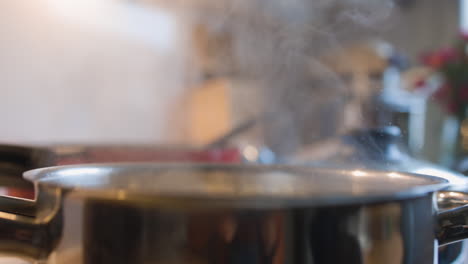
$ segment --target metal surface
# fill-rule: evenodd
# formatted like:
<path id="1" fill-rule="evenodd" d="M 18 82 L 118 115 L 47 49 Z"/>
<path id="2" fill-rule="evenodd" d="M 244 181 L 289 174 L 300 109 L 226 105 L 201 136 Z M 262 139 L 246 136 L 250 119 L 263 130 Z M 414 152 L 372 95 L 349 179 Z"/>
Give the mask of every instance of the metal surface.
<path id="1" fill-rule="evenodd" d="M 224 163 L 241 163 L 243 156 L 240 149 L 236 148 L 221 148 L 205 150 L 198 148 L 192 148 L 187 146 L 157 145 L 107 144 L 88 145 L 66 144 L 45 146 L 11 145 L 0 144 L 0 192 L 1 194 L 30 199 L 34 199 L 34 188 L 33 184 L 22 177 L 23 172 L 31 169 L 62 165 L 114 162 L 197 162 Z"/>
<path id="2" fill-rule="evenodd" d="M 363 263 L 394 264 L 433 263 L 437 242 L 446 243 L 464 238 L 468 234 L 454 232 L 465 225 L 465 206 L 438 214 L 435 191 L 446 186 L 445 180 L 408 174 L 392 177 L 390 173 L 370 171 L 346 171 L 306 168 L 251 166 L 122 164 L 61 167 L 28 172 L 28 177 L 38 182 L 37 212 L 34 217 L 19 216 L 11 213 L 0 213 L 0 250 L 54 264 L 69 263 L 79 264 L 110 263 L 262 263 L 359 264 Z M 341 192 L 341 199 L 336 199 L 337 191 Z M 378 186 L 378 193 L 372 190 Z"/>
<path id="3" fill-rule="evenodd" d="M 437 203 L 440 210 L 448 210 L 463 206 L 468 204 L 468 193 L 453 191 L 439 191 L 437 195 Z"/>
<path id="4" fill-rule="evenodd" d="M 439 224 L 438 226 L 439 228 L 437 235 L 440 243 L 445 244 L 456 242 L 468 237 L 468 227 L 467 223 L 468 215 L 468 205 L 464 205 L 463 207 L 449 210 L 444 212 L 440 213 L 438 218 Z"/>
<path id="5" fill-rule="evenodd" d="M 302 204 L 313 205 L 364 203 L 413 198 L 432 192 L 448 185 L 446 180 L 439 178 L 401 173 L 357 170 L 342 170 L 284 166 L 242 165 L 173 164 L 144 163 L 120 163 L 114 164 L 61 166 L 57 167 L 37 169 L 25 173 L 25 178 L 45 185 L 73 191 L 78 195 L 98 198 L 118 199 L 123 196 L 127 200 L 151 199 L 155 196 L 160 196 L 202 202 L 206 199 L 221 204 L 239 204 L 256 206 L 258 204 L 276 206 L 280 203 L 293 206 Z"/>
<path id="6" fill-rule="evenodd" d="M 253 127 L 259 122 L 259 118 L 258 117 L 254 117 L 254 118 L 249 119 L 234 127 L 225 134 L 209 143 L 205 146 L 205 149 L 211 149 L 215 148 L 224 147 L 234 138 L 239 135 L 247 131 Z"/>
<path id="7" fill-rule="evenodd" d="M 307 207 L 270 209 L 270 210 L 221 208 L 217 210 L 145 210 L 131 206 L 119 206 L 114 203 L 98 202 L 85 203 L 84 212 L 83 263 L 271 263 L 332 263 L 336 264 L 387 263 L 432 263 L 434 248 L 434 238 L 431 230 L 433 226 L 430 204 L 430 196 L 409 201 L 388 203 L 380 205 L 313 208 Z"/>
<path id="8" fill-rule="evenodd" d="M 33 206 L 32 201 L 23 199 L 5 198 L 0 200 L 0 208 L 2 208 L 2 212 L 0 212 L 0 252 L 17 256 L 26 257 L 32 259 L 47 259 L 49 255 L 57 246 L 62 234 L 63 223 L 60 190 L 57 189 L 43 190 Z"/>
<path id="9" fill-rule="evenodd" d="M 55 164 L 55 157 L 51 151 L 45 148 L 28 146 L 10 145 L 0 144 L 0 187 L 13 187 L 23 189 L 32 188 L 32 184 L 22 179 L 21 176 L 23 172 L 29 170 L 41 167 L 51 166 Z"/>
<path id="10" fill-rule="evenodd" d="M 468 200 L 462 198 L 467 195 L 456 190 L 467 191 L 468 178 L 461 174 L 433 164 L 413 158 L 408 152 L 404 146 L 402 134 L 399 128 L 390 126 L 372 129 L 361 129 L 353 132 L 340 138 L 330 141 L 323 145 L 313 146 L 307 151 L 296 158 L 303 163 L 315 164 L 313 166 L 323 166 L 337 168 L 360 169 L 369 169 L 406 172 L 435 176 L 443 178 L 449 181 L 453 186 L 450 188 L 453 192 L 440 192 L 438 197 L 439 203 L 439 207 L 444 210 L 467 204 Z M 468 261 L 468 251 L 463 249 L 463 245 L 456 245 L 452 244 L 439 250 L 439 264 L 453 264 L 458 263 L 462 257 Z M 468 248 L 468 243 L 465 243 Z"/>
<path id="11" fill-rule="evenodd" d="M 349 134 L 339 138 L 308 147 L 304 152 L 300 153 L 291 160 L 296 164 L 308 165 L 335 168 L 358 169 L 367 169 L 389 171 L 397 171 L 436 176 L 446 179 L 455 185 L 468 184 L 468 180 L 464 175 L 437 165 L 413 158 L 408 152 L 404 146 L 400 130 L 396 127 L 389 126 L 375 129 L 367 129 L 357 130 Z"/>

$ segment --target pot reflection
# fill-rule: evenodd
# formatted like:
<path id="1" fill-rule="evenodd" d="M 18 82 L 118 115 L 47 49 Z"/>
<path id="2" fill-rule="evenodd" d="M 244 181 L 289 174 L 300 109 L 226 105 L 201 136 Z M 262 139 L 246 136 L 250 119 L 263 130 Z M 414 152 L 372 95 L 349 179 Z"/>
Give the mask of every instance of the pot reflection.
<path id="1" fill-rule="evenodd" d="M 84 209 L 83 263 L 89 264 L 106 263 L 184 263 L 209 264 L 269 264 L 292 263 L 322 264 L 326 263 L 343 264 L 373 264 L 432 263 L 435 237 L 433 231 L 435 227 L 431 196 L 412 200 L 371 205 L 307 208 L 261 209 L 219 208 L 186 208 L 182 210 L 171 208 L 155 208 L 101 201 L 86 201 Z"/>
<path id="2" fill-rule="evenodd" d="M 284 217 L 281 212 L 272 212 L 264 215 L 259 213 L 251 212 L 250 213 L 240 214 L 227 213 L 210 215 L 200 214 L 190 216 L 188 227 L 188 242 L 192 254 L 203 258 L 209 260 L 209 263 L 259 263 L 272 264 L 283 263 L 284 259 Z"/>

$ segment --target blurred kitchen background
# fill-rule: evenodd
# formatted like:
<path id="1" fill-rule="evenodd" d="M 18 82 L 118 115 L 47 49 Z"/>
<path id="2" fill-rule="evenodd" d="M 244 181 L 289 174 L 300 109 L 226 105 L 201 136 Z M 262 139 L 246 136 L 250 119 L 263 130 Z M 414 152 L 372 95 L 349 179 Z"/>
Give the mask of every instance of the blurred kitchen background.
<path id="1" fill-rule="evenodd" d="M 242 132 L 228 139 L 228 144 L 243 148 L 246 159 L 288 160 L 298 157 L 312 159 L 328 149 L 320 144 L 358 129 L 370 129 L 395 126 L 401 130 L 389 132 L 400 137 L 407 151 L 416 157 L 464 171 L 464 129 L 463 101 L 454 112 L 444 100 L 433 99 L 447 82 L 438 60 L 457 60 L 442 52 L 463 40 L 463 32 L 468 32 L 468 1 L 410 0 L 384 1 L 359 0 L 305 1 L 296 0 L 289 5 L 280 1 L 259 1 L 239 1 L 225 10 L 204 0 L 190 1 L 126 0 L 39 0 L 2 0 L 0 7 L 0 142 L 7 144 L 160 144 L 165 145 L 203 147 L 233 130 Z"/>

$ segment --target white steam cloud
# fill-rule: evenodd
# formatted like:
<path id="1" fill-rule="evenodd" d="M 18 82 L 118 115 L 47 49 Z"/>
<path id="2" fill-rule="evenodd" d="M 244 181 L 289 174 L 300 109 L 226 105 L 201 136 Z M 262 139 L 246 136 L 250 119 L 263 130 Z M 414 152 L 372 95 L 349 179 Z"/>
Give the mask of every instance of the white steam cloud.
<path id="1" fill-rule="evenodd" d="M 265 137 L 268 144 L 277 152 L 287 153 L 292 151 L 307 140 L 316 140 L 340 133 L 344 110 L 343 106 L 347 93 L 345 85 L 336 74 L 319 61 L 321 56 L 358 39 L 366 38 L 373 30 L 378 31 L 381 25 L 392 13 L 393 1 L 389 0 L 295 0 L 291 1 L 273 0 L 240 0 L 218 1 L 213 8 L 213 2 L 208 0 L 195 2 L 204 7 L 197 11 L 196 21 L 205 25 L 211 32 L 211 41 L 216 42 L 218 62 L 212 69 L 217 75 L 234 75 L 238 78 L 247 78 L 260 80 L 265 84 L 263 88 L 265 111 L 279 113 L 273 122 L 266 122 Z M 208 12 L 198 12 L 208 7 Z M 224 36 L 230 36 L 227 40 Z"/>

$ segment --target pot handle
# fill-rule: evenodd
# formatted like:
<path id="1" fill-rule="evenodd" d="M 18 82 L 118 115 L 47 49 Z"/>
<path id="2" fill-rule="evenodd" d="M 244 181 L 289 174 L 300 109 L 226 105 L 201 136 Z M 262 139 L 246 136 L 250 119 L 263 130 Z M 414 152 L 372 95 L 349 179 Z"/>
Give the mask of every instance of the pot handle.
<path id="1" fill-rule="evenodd" d="M 439 191 L 437 194 L 437 203 L 440 211 L 437 217 L 438 224 L 436 230 L 436 237 L 439 243 L 439 246 L 443 246 L 449 244 L 463 240 L 468 238 L 468 193 L 456 191 Z"/>
<path id="2" fill-rule="evenodd" d="M 4 196 L 0 196 L 0 252 L 3 254 L 36 260 L 42 260 L 46 259 L 55 247 L 61 234 L 61 211 L 58 201 L 60 196 L 56 195 L 51 198 L 49 194 L 45 194 L 43 198 L 48 200 L 47 208 L 41 208 L 41 214 L 37 214 L 36 209 L 37 201 Z"/>

